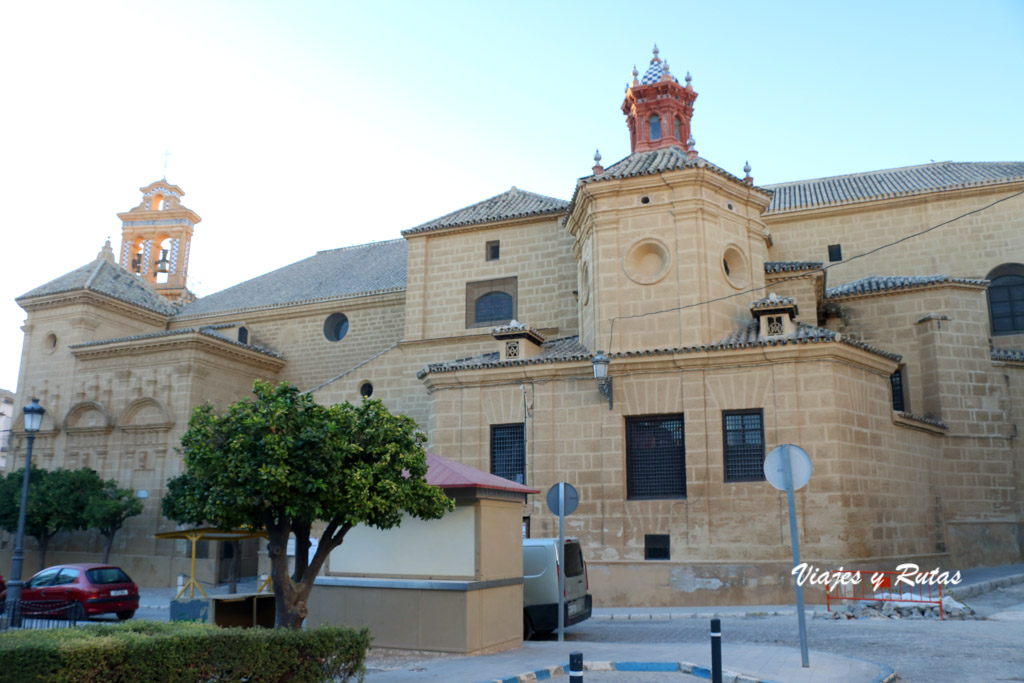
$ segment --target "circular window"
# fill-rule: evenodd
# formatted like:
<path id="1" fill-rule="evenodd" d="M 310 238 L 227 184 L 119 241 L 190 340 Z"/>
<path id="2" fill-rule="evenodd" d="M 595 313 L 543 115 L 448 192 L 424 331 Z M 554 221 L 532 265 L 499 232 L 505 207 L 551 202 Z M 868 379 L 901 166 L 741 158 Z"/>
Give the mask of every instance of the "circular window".
<path id="1" fill-rule="evenodd" d="M 730 211 L 734 211 L 735 209 L 734 205 L 731 201 L 726 204 L 726 208 Z"/>
<path id="2" fill-rule="evenodd" d="M 374 389 L 373 384 L 367 381 L 362 383 L 359 389 L 360 395 L 364 398 L 370 398 L 373 394 Z"/>
<path id="3" fill-rule="evenodd" d="M 668 248 L 660 240 L 649 238 L 638 242 L 629 249 L 623 259 L 623 268 L 627 276 L 636 283 L 646 285 L 655 283 L 663 279 L 668 272 L 671 260 Z"/>
<path id="4" fill-rule="evenodd" d="M 339 341 L 346 336 L 349 328 L 349 322 L 346 316 L 342 313 L 334 313 L 326 318 L 324 325 L 324 335 L 327 340 L 333 342 Z"/>
<path id="5" fill-rule="evenodd" d="M 57 345 L 57 338 L 54 333 L 50 333 L 46 335 L 43 341 L 43 352 L 48 355 L 54 353 L 56 349 Z"/>
<path id="6" fill-rule="evenodd" d="M 649 196 L 642 196 L 640 199 L 640 203 L 645 205 L 650 203 L 650 201 L 651 201 Z"/>
<path id="7" fill-rule="evenodd" d="M 746 259 L 742 251 L 735 245 L 730 244 L 726 246 L 722 258 L 722 268 L 726 278 L 733 287 L 741 289 L 747 286 L 748 282 L 748 271 Z"/>

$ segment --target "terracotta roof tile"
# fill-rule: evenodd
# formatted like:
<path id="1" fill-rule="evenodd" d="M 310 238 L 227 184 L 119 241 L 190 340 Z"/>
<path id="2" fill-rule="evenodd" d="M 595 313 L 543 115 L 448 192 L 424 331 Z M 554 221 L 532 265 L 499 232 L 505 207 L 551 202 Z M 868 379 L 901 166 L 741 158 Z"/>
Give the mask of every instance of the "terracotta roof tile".
<path id="1" fill-rule="evenodd" d="M 552 214 L 561 214 L 569 204 L 563 200 L 513 188 L 503 193 L 403 231 L 403 236 L 451 227 L 465 226 L 511 219 Z"/>
<path id="2" fill-rule="evenodd" d="M 1017 349 L 997 348 L 993 348 L 991 351 L 991 356 L 992 360 L 1018 362 L 1024 362 L 1024 350 Z"/>
<path id="3" fill-rule="evenodd" d="M 428 469 L 426 477 L 427 483 L 445 489 L 470 488 L 477 488 L 508 491 L 526 494 L 538 494 L 540 491 L 477 469 L 461 463 L 453 461 L 431 453 L 427 453 L 426 458 Z"/>
<path id="4" fill-rule="evenodd" d="M 152 311 L 169 316 L 174 314 L 177 309 L 172 303 L 141 278 L 105 258 L 98 259 L 34 289 L 16 298 L 19 303 L 35 298 L 79 290 L 88 290 Z"/>
<path id="5" fill-rule="evenodd" d="M 97 340 L 70 345 L 70 349 L 85 348 L 101 345 L 144 340 L 183 335 L 193 333 L 197 333 L 217 339 L 228 343 L 273 357 L 284 359 L 283 355 L 265 348 L 243 343 L 219 333 L 217 330 L 237 326 L 233 323 L 224 323 L 220 324 L 188 328 L 182 328 L 116 338 Z"/>
<path id="6" fill-rule="evenodd" d="M 823 262 L 795 261 L 768 261 L 764 263 L 764 269 L 766 273 L 773 273 L 797 271 L 812 270 L 823 268 Z"/>
<path id="7" fill-rule="evenodd" d="M 789 335 L 762 339 L 759 334 L 759 326 L 757 320 L 751 320 L 715 344 L 615 352 L 606 354 L 612 359 L 729 350 L 755 347 L 778 346 L 790 344 L 839 343 L 858 348 L 894 361 L 902 360 L 902 356 L 848 336 L 823 328 L 798 322 L 795 331 Z M 578 337 L 568 337 L 543 344 L 541 353 L 531 358 L 501 361 L 498 351 L 470 358 L 426 365 L 416 376 L 421 379 L 429 374 L 469 370 L 476 370 L 547 363 L 590 361 L 594 355 L 579 343 Z"/>
<path id="8" fill-rule="evenodd" d="M 944 190 L 1024 181 L 1024 162 L 941 162 L 921 165 L 768 185 L 763 188 L 775 193 L 766 215 L 819 207 L 843 205 L 874 200 L 915 195 Z"/>
<path id="9" fill-rule="evenodd" d="M 869 276 L 839 286 L 828 288 L 825 293 L 826 298 L 837 298 L 917 288 L 951 283 L 984 286 L 988 284 L 988 280 L 980 279 L 958 278 L 940 275 L 930 276 Z"/>
<path id="10" fill-rule="evenodd" d="M 404 290 L 406 283 L 406 265 L 407 243 L 403 238 L 318 252 L 313 256 L 199 299 L 184 306 L 177 315 L 178 319 L 211 314 L 299 304 L 345 297 Z"/>

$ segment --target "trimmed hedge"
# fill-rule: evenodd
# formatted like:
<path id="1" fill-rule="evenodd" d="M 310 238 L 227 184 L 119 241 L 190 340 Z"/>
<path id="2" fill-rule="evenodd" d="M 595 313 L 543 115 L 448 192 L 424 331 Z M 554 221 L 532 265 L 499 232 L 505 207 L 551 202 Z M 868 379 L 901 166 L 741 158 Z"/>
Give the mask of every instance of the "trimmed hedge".
<path id="1" fill-rule="evenodd" d="M 357 680 L 362 681 L 365 669 L 365 657 L 371 641 L 369 631 L 340 627 L 322 627 L 308 630 L 219 628 L 213 625 L 183 622 L 165 623 L 140 620 L 110 625 L 91 624 L 74 628 L 8 631 L 0 634 L 0 679 L 13 682 L 52 683 L 216 683 L 228 681 L 310 683 Z"/>

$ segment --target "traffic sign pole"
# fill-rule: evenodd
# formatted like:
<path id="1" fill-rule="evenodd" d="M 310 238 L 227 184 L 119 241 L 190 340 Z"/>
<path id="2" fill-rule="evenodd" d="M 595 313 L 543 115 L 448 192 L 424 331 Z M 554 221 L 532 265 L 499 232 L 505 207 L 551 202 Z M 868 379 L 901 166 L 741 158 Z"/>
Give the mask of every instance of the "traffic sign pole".
<path id="1" fill-rule="evenodd" d="M 558 555 L 559 560 L 558 583 L 558 642 L 564 642 L 564 615 L 565 607 L 564 603 L 565 557 L 565 485 L 563 481 L 558 484 L 559 532 Z"/>
<path id="2" fill-rule="evenodd" d="M 794 568 L 800 565 L 800 558 L 796 519 L 795 502 L 791 461 L 791 448 L 789 444 L 782 446 L 784 450 L 781 461 L 787 496 L 793 562 Z M 796 594 L 802 663 L 802 667 L 809 668 L 809 661 L 806 630 L 806 621 L 802 586 L 798 580 L 796 586 Z"/>

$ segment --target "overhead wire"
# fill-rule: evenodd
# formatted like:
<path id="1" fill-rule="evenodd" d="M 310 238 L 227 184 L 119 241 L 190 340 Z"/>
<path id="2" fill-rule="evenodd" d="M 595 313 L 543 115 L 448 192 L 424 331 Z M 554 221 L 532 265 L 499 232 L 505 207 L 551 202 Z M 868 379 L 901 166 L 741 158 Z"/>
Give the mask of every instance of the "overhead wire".
<path id="1" fill-rule="evenodd" d="M 914 233 L 902 237 L 841 261 L 803 271 L 799 274 L 782 278 L 772 283 L 773 286 L 786 282 L 803 278 L 810 274 L 818 272 L 825 273 L 830 269 L 874 254 L 925 234 L 973 215 L 986 211 L 999 204 L 1017 197 L 1024 195 L 1024 189 L 983 206 Z M 697 307 L 759 292 L 769 288 L 767 284 L 723 296 L 660 310 L 624 316 L 615 316 L 609 319 L 611 323 L 609 330 L 608 344 L 607 348 L 611 349 L 614 337 L 615 324 L 617 320 L 633 319 L 674 312 Z"/>

